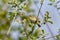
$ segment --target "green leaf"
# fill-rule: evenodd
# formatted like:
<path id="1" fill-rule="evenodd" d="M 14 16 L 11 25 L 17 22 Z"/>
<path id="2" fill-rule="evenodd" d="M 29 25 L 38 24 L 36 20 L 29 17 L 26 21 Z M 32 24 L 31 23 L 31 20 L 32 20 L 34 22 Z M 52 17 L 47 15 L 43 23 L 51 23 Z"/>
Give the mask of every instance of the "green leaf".
<path id="1" fill-rule="evenodd" d="M 20 37 L 19 40 L 28 40 L 27 37 Z"/>
<path id="2" fill-rule="evenodd" d="M 38 37 L 40 36 L 40 32 L 41 30 L 39 28 L 37 29 L 36 30 L 33 35 L 33 36 L 37 38 Z"/>
<path id="3" fill-rule="evenodd" d="M 26 0 L 19 0 L 21 3 L 25 1 Z"/>
<path id="4" fill-rule="evenodd" d="M 53 22 L 49 20 L 48 22 L 52 24 L 53 24 Z"/>
<path id="5" fill-rule="evenodd" d="M 60 36 L 58 35 L 56 35 L 56 40 L 60 40 Z"/>
<path id="6" fill-rule="evenodd" d="M 44 30 L 42 30 L 43 35 L 44 34 Z"/>
<path id="7" fill-rule="evenodd" d="M 57 30 L 60 32 L 60 29 Z"/>
<path id="8" fill-rule="evenodd" d="M 2 0 L 2 1 L 4 4 L 7 3 L 7 0 Z"/>
<path id="9" fill-rule="evenodd" d="M 31 40 L 36 40 L 36 37 L 32 36 L 31 35 Z"/>
<path id="10" fill-rule="evenodd" d="M 50 2 L 55 2 L 55 0 L 50 0 Z"/>
<path id="11" fill-rule="evenodd" d="M 49 16 L 49 12 L 47 10 L 44 16 L 44 22 L 45 20 L 44 25 L 47 21 L 48 22 L 52 24 L 54 23 L 50 20 L 52 18 Z"/>
<path id="12" fill-rule="evenodd" d="M 24 31 L 22 26 L 20 27 L 18 27 L 18 31 L 21 33 Z M 15 28 L 15 30 L 16 30 L 16 29 Z"/>
<path id="13" fill-rule="evenodd" d="M 32 4 L 31 0 L 28 0 L 28 5 L 31 5 Z"/>

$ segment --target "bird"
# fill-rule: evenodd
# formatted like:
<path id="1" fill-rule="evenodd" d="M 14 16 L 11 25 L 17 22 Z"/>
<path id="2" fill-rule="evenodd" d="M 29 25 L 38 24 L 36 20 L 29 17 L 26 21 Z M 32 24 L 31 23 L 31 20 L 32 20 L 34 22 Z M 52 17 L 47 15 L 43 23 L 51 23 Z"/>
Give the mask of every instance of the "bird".
<path id="1" fill-rule="evenodd" d="M 36 17 L 33 15 L 29 15 L 29 20 L 30 18 L 31 23 L 37 24 L 39 28 L 40 26 L 41 28 L 40 22 L 37 17 Z"/>

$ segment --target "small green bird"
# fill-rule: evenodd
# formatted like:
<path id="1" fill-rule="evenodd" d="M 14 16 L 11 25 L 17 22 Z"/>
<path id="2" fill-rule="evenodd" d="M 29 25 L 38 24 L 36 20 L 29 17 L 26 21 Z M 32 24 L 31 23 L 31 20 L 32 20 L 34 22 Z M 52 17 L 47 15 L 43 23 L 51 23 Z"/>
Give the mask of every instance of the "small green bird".
<path id="1" fill-rule="evenodd" d="M 41 27 L 40 22 L 35 16 L 31 15 L 30 14 L 29 18 L 32 24 L 33 23 L 38 25 L 38 27 Z"/>

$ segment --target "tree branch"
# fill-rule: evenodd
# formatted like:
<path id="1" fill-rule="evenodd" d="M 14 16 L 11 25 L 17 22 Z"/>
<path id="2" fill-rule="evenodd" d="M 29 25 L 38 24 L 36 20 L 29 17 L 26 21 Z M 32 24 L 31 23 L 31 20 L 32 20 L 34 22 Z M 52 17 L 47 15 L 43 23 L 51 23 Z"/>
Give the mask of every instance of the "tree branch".
<path id="1" fill-rule="evenodd" d="M 41 3 L 41 5 L 38 12 L 37 19 L 41 11 L 42 5 Z"/>
<path id="2" fill-rule="evenodd" d="M 47 39 L 48 39 L 56 37 L 57 36 L 53 36 L 53 37 L 44 38 Z M 59 35 L 60 37 L 60 34 L 58 34 Z"/>
<path id="3" fill-rule="evenodd" d="M 12 22 L 7 32 L 7 36 L 8 35 L 12 27 Z M 16 17 L 17 13 L 15 13 L 15 16 L 12 21 L 13 23 Z"/>
<path id="4" fill-rule="evenodd" d="M 39 9 L 37 17 L 38 19 L 39 14 L 40 14 L 43 3 L 42 3 Z M 35 24 L 34 25 L 32 28 L 32 30 L 29 34 L 29 35 L 33 33 Z"/>

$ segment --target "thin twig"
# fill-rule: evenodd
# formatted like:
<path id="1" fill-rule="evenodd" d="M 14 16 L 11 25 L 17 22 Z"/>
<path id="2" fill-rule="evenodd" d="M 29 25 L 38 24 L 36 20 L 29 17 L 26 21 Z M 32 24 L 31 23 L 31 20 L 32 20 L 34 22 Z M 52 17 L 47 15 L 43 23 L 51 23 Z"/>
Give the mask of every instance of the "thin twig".
<path id="1" fill-rule="evenodd" d="M 53 36 L 53 37 L 44 38 L 47 39 L 48 39 L 56 37 L 57 36 Z M 60 37 L 60 34 L 58 34 L 59 35 Z"/>
<path id="2" fill-rule="evenodd" d="M 12 22 L 7 32 L 7 36 L 8 35 L 12 27 L 12 23 L 13 23 L 16 17 L 17 13 L 15 13 L 15 17 L 14 17 Z"/>
<path id="3" fill-rule="evenodd" d="M 56 40 L 48 24 L 46 22 L 46 25 L 50 33 L 54 40 Z"/>
<path id="4" fill-rule="evenodd" d="M 19 12 L 19 9 L 16 10 L 15 8 L 16 12 L 15 15 L 9 28 L 7 32 L 7 36 L 8 35 L 12 27 L 12 23 L 13 23 L 17 15 L 17 12 Z M 17 7 L 19 8 L 18 4 Z"/>
<path id="5" fill-rule="evenodd" d="M 42 5 L 41 5 L 38 12 L 37 19 L 41 11 Z"/>
<path id="6" fill-rule="evenodd" d="M 34 29 L 35 24 L 32 28 L 32 30 L 29 34 L 29 35 L 33 33 Z"/>
<path id="7" fill-rule="evenodd" d="M 38 12 L 37 19 L 39 17 L 40 11 L 41 13 L 42 3 L 41 5 Z M 31 35 L 33 33 L 35 24 L 34 25 L 32 28 L 32 31 L 28 34 Z"/>

